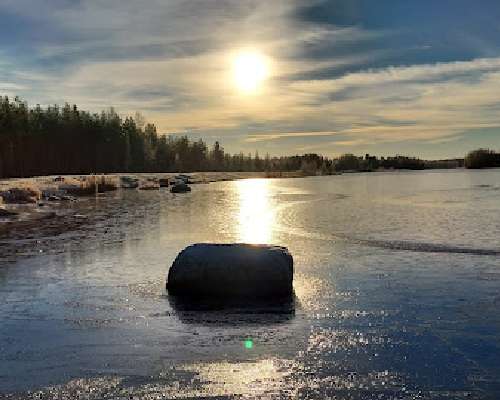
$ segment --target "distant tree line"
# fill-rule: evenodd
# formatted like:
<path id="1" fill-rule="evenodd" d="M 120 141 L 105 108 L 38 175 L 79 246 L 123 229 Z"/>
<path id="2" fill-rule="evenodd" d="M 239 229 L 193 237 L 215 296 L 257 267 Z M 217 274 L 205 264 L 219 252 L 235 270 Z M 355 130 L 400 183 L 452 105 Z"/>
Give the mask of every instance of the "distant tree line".
<path id="1" fill-rule="evenodd" d="M 43 108 L 39 105 L 29 109 L 28 104 L 17 97 L 12 101 L 7 97 L 0 97 L 0 177 L 22 177 L 38 175 L 132 172 L 251 171 L 294 171 L 302 169 L 310 173 L 328 173 L 332 171 L 332 161 L 316 154 L 309 154 L 298 156 L 273 157 L 239 153 L 234 155 L 225 152 L 222 146 L 217 141 L 210 149 L 203 140 L 190 140 L 185 136 L 168 136 L 159 134 L 154 124 L 146 123 L 141 114 L 123 119 L 111 108 L 98 114 L 80 110 L 76 106 L 67 104 L 62 107 L 56 105 Z"/>
<path id="2" fill-rule="evenodd" d="M 402 169 L 413 170 L 453 168 L 463 167 L 463 159 L 437 160 L 422 160 L 418 158 L 400 155 L 384 157 L 378 157 L 367 154 L 364 157 L 351 154 L 344 154 L 337 159 L 333 160 L 333 167 L 335 171 L 364 171 L 366 172 L 379 170 Z"/>
<path id="3" fill-rule="evenodd" d="M 278 157 L 260 156 L 258 152 L 251 154 L 228 154 L 217 141 L 210 147 L 202 140 L 189 140 L 187 136 L 159 135 L 154 124 L 147 123 L 141 114 L 123 119 L 111 108 L 98 114 L 79 110 L 76 105 L 50 106 L 43 108 L 39 105 L 31 108 L 17 97 L 13 100 L 0 96 L 0 178 L 42 175 L 133 172 L 249 171 L 281 172 L 302 170 L 305 174 L 328 174 L 345 171 L 372 171 L 382 169 L 403 169 L 454 168 L 464 166 L 464 159 L 429 161 L 400 155 L 380 158 L 367 154 L 363 157 L 348 154 L 332 159 L 316 154 L 310 154 Z M 465 159 L 465 165 L 468 169 L 500 166 L 500 154 L 488 149 L 480 149 L 469 153 Z"/>
<path id="4" fill-rule="evenodd" d="M 468 153 L 464 160 L 466 168 L 475 169 L 483 168 L 500 167 L 500 153 L 494 151 L 489 149 L 478 149 Z"/>

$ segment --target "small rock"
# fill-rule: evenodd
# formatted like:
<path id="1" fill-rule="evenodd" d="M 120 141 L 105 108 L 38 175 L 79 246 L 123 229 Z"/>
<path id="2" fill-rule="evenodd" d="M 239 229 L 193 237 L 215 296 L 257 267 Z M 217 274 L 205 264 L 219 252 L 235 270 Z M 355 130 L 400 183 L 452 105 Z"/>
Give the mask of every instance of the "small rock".
<path id="1" fill-rule="evenodd" d="M 123 176 L 120 178 L 121 182 L 121 187 L 125 189 L 134 189 L 139 187 L 139 182 L 137 178 L 127 176 Z"/>
<path id="2" fill-rule="evenodd" d="M 181 193 L 190 192 L 191 190 L 191 188 L 185 183 L 177 183 L 172 186 L 171 187 L 170 191 L 173 193 Z"/>
<path id="3" fill-rule="evenodd" d="M 191 177 L 188 175 L 183 174 L 179 174 L 174 177 L 174 180 L 179 181 L 177 182 L 188 184 L 192 183 L 191 181 Z"/>
<path id="4" fill-rule="evenodd" d="M 40 196 L 40 192 L 34 189 L 30 188 L 11 188 L 6 191 L 0 192 L 0 197 L 4 198 L 2 202 L 14 204 L 32 203 L 36 203 Z"/>

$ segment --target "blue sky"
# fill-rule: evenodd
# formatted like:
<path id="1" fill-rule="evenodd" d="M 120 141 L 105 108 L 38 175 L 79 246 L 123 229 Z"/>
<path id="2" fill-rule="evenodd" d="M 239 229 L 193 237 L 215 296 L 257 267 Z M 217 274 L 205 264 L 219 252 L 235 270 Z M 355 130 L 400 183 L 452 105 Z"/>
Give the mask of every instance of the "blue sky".
<path id="1" fill-rule="evenodd" d="M 190 1 L 172 0 L 3 0 L 0 4 L 0 94 L 21 96 L 31 104 L 77 103 L 81 108 L 97 111 L 113 105 L 122 115 L 140 112 L 157 125 L 161 132 L 203 137 L 209 142 L 220 139 L 227 150 L 279 154 L 317 152 L 331 156 L 348 152 L 384 155 L 398 153 L 434 158 L 461 156 L 467 151 L 481 146 L 500 149 L 500 2 L 493 0 L 417 0 L 311 0 L 307 1 L 207 0 Z M 244 48 L 264 55 L 269 62 L 269 75 L 257 92 L 251 95 L 242 93 L 235 87 L 231 70 L 234 56 Z"/>

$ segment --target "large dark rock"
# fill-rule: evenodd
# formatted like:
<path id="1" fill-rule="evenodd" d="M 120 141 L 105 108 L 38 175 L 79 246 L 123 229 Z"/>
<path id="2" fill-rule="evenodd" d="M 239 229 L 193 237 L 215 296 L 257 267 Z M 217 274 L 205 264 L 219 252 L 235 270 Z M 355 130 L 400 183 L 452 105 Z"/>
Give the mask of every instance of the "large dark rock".
<path id="1" fill-rule="evenodd" d="M 193 297 L 240 297 L 267 298 L 289 296 L 293 293 L 293 258 L 285 247 L 266 245 L 238 244 L 194 244 L 186 248 L 177 256 L 168 273 L 167 287 L 169 294 Z"/>

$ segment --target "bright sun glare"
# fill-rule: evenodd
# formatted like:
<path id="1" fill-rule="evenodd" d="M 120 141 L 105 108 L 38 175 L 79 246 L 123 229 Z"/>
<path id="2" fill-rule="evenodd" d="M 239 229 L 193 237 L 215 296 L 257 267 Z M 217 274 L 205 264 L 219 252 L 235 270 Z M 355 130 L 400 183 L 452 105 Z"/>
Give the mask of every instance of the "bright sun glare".
<path id="1" fill-rule="evenodd" d="M 235 82 L 239 90 L 245 93 L 251 93 L 256 91 L 267 77 L 269 73 L 268 63 L 265 57 L 258 52 L 252 51 L 245 51 L 236 55 L 233 64 L 233 70 Z"/>
<path id="2" fill-rule="evenodd" d="M 273 240 L 273 230 L 275 223 L 275 207 L 270 196 L 270 185 L 268 180 L 262 179 L 249 179 L 245 180 L 237 181 L 236 185 L 238 189 L 240 199 L 239 216 L 238 214 L 239 226 L 239 241 L 247 243 L 252 243 L 256 244 L 263 243 L 271 243 Z"/>

